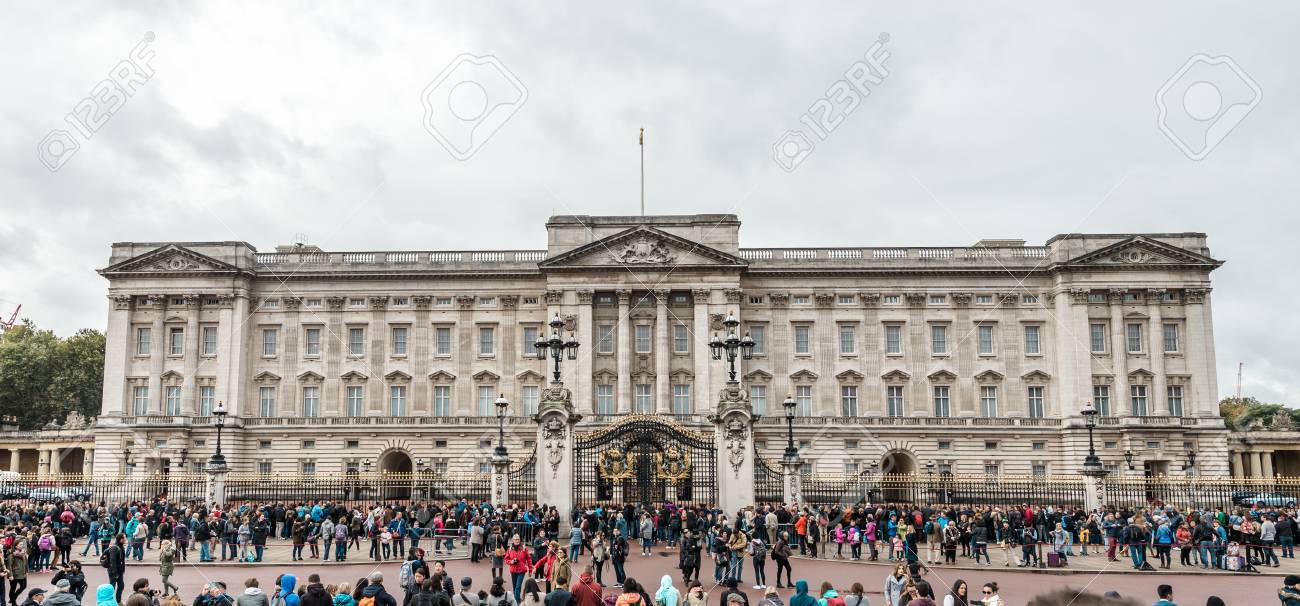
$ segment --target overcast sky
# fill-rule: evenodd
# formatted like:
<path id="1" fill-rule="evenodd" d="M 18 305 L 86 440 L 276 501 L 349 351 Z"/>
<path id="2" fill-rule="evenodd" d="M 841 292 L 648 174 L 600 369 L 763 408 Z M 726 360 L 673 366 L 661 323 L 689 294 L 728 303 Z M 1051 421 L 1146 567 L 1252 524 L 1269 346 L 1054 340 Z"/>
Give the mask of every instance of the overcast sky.
<path id="1" fill-rule="evenodd" d="M 1300 3 L 1090 3 L 1070 6 L 976 3 L 725 4 L 661 3 L 520 3 L 507 9 L 472 2 L 382 10 L 375 4 L 208 3 L 192 10 L 159 3 L 112 9 L 101 3 L 12 3 L 0 23 L 4 91 L 0 101 L 0 313 L 21 301 L 24 315 L 64 336 L 81 327 L 105 327 L 107 283 L 93 272 L 105 265 L 113 241 L 244 240 L 265 251 L 302 233 L 327 250 L 544 248 L 544 221 L 550 214 L 636 214 L 638 201 L 637 128 L 645 126 L 648 213 L 735 212 L 742 218 L 742 245 L 968 245 L 984 237 L 1022 238 L 1038 245 L 1059 232 L 1207 232 L 1213 256 L 1228 262 L 1212 275 L 1220 392 L 1232 393 L 1238 360 L 1246 363 L 1246 393 L 1268 400 L 1300 403 L 1294 346 L 1300 339 L 1296 193 Z M 494 135 L 464 153 L 463 137 L 442 133 L 460 161 L 426 128 L 422 98 L 442 95 L 472 117 L 478 89 L 451 84 L 500 72 L 496 64 L 456 63 L 462 53 L 496 57 L 509 75 L 483 87 Z M 858 62 L 874 52 L 889 72 L 856 107 L 839 94 L 834 127 L 822 140 L 800 118 Z M 815 147 L 791 173 L 775 163 L 773 145 L 787 130 L 802 130 Z M 1221 104 L 1175 75 L 1196 54 L 1230 57 L 1246 78 L 1221 63 L 1192 65 L 1220 90 Z M 1170 106 L 1170 129 L 1191 148 L 1186 152 L 1157 126 L 1157 93 L 1169 79 L 1188 102 Z M 121 104 L 99 84 L 124 61 L 137 68 L 118 74 L 131 93 Z M 1229 133 L 1198 162 L 1197 127 Z M 85 112 L 94 94 L 113 112 Z M 58 128 L 79 147 L 45 137 Z M 82 115 L 80 129 L 63 118 Z"/>

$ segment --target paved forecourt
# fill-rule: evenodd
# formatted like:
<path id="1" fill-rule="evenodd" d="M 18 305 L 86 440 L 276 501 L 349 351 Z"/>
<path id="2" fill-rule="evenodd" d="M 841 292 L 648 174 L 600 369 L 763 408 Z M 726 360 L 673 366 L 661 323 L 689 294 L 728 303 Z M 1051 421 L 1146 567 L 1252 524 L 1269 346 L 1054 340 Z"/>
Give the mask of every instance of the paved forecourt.
<path id="1" fill-rule="evenodd" d="M 1297 568 L 1293 562 L 1259 575 L 1245 575 L 1180 573 L 1177 569 L 1152 573 L 1132 573 L 1124 562 L 1106 564 L 1103 556 L 1072 559 L 1076 567 L 1070 571 L 1031 571 L 995 566 L 936 567 L 924 577 L 933 585 L 939 599 L 958 578 L 970 584 L 972 595 L 978 595 L 979 585 L 989 581 L 998 582 L 1002 597 L 1010 603 L 1024 603 L 1037 594 L 1067 587 L 1099 593 L 1114 590 L 1145 603 L 1155 601 L 1155 587 L 1165 582 L 1174 586 L 1177 603 L 1203 604 L 1209 595 L 1218 595 L 1230 603 L 1273 603 L 1283 578 L 1277 571 Z M 232 596 L 242 592 L 244 579 L 257 577 L 263 589 L 271 591 L 276 576 L 288 572 L 297 575 L 301 587 L 309 573 L 319 573 L 326 584 L 347 581 L 351 584 L 377 570 L 385 575 L 385 586 L 401 603 L 402 593 L 397 581 L 401 562 L 395 559 L 377 563 L 364 558 L 369 545 L 355 551 L 346 563 L 323 563 L 318 560 L 291 562 L 288 543 L 275 540 L 267 550 L 268 561 L 258 565 L 230 563 L 197 563 L 197 551 L 190 552 L 195 562 L 177 562 L 172 582 L 179 586 L 186 604 L 208 580 L 225 581 Z M 794 558 L 794 579 L 806 579 L 814 592 L 824 579 L 842 592 L 855 582 L 863 583 L 873 604 L 882 604 L 884 580 L 893 564 Z M 632 551 L 626 566 L 626 573 L 653 591 L 662 576 L 669 573 L 682 591 L 676 550 L 656 547 L 651 556 L 641 556 L 638 548 Z M 488 562 L 471 563 L 467 558 L 448 561 L 448 568 L 453 577 L 472 576 L 475 589 L 486 589 L 490 583 Z M 147 578 L 158 587 L 157 550 L 145 552 L 145 562 L 128 565 L 124 598 L 135 578 Z M 105 570 L 99 567 L 93 551 L 82 559 L 91 595 L 97 585 L 106 582 Z M 762 591 L 753 589 L 753 565 L 746 560 L 742 587 L 756 605 Z M 712 564 L 707 560 L 700 576 L 713 600 L 720 589 L 712 583 Z M 51 573 L 29 573 L 29 587 L 50 588 Z M 614 592 L 612 565 L 605 565 L 606 592 Z M 774 583 L 775 566 L 769 559 L 766 567 L 770 583 Z M 584 554 L 575 567 L 575 577 L 590 560 Z M 782 596 L 788 600 L 790 590 L 782 590 Z M 458 547 L 458 557 L 463 558 L 465 552 Z M 431 561 L 438 557 L 431 553 L 426 557 Z"/>

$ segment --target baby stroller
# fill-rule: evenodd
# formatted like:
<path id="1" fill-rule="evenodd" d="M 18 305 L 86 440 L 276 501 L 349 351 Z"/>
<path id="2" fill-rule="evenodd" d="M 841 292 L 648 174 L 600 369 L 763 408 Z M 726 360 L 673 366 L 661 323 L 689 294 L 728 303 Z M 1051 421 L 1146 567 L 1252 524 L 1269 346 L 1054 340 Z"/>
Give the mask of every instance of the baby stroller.
<path id="1" fill-rule="evenodd" d="M 1224 561 L 1224 565 L 1227 570 L 1237 572 L 1260 572 L 1253 564 L 1249 558 L 1243 555 L 1241 547 L 1239 543 L 1234 541 L 1227 545 Z"/>

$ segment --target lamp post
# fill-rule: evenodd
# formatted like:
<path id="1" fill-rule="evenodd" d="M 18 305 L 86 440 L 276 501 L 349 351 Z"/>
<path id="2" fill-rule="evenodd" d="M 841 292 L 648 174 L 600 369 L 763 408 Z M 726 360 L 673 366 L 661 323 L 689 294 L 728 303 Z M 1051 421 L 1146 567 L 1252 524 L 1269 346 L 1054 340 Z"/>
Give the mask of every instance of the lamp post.
<path id="1" fill-rule="evenodd" d="M 215 452 L 210 458 L 208 464 L 211 467 L 217 469 L 224 469 L 227 465 L 226 460 L 222 452 L 222 433 L 226 416 L 228 411 L 223 401 L 218 401 L 212 410 L 212 414 L 216 417 L 217 441 Z"/>
<path id="2" fill-rule="evenodd" d="M 579 343 L 572 333 L 566 341 L 562 336 L 561 332 L 566 322 L 557 313 L 549 323 L 551 334 L 549 339 L 539 336 L 533 345 L 544 358 L 548 349 L 554 362 L 553 383 L 557 384 L 561 383 L 560 363 L 567 353 L 568 360 L 576 360 Z"/>
<path id="3" fill-rule="evenodd" d="M 1187 468 L 1190 475 L 1194 475 L 1195 471 L 1196 459 L 1196 451 L 1188 451 L 1188 457 Z"/>
<path id="4" fill-rule="evenodd" d="M 725 351 L 729 367 L 729 382 L 735 383 L 736 379 L 736 370 L 735 361 L 738 354 L 745 360 L 752 359 L 754 341 L 747 332 L 743 338 L 739 336 L 736 330 L 740 323 L 733 313 L 729 312 L 723 323 L 727 338 L 721 338 L 715 333 L 708 344 L 713 360 L 721 360 Z"/>
<path id="5" fill-rule="evenodd" d="M 798 450 L 795 446 L 793 439 L 793 421 L 795 414 L 797 403 L 789 394 L 786 399 L 782 403 L 787 421 L 787 446 L 784 452 L 784 459 L 787 461 L 797 461 L 798 457 Z"/>
<path id="6" fill-rule="evenodd" d="M 929 500 L 933 484 L 933 476 L 936 466 L 935 461 L 931 460 L 926 462 L 925 467 L 924 465 L 927 474 L 926 493 L 926 500 Z"/>
<path id="7" fill-rule="evenodd" d="M 1097 469 L 1101 467 L 1101 461 L 1095 452 L 1094 433 L 1097 422 L 1098 411 L 1090 401 L 1085 401 L 1081 413 L 1084 417 L 1088 433 L 1089 444 L 1088 455 L 1085 457 L 1084 464 L 1085 469 Z"/>
<path id="8" fill-rule="evenodd" d="M 504 442 L 504 420 L 507 414 L 509 406 L 509 402 L 504 398 L 504 394 L 500 394 L 495 401 L 495 405 L 498 419 L 499 435 L 498 444 L 494 450 L 494 457 L 499 458 L 504 458 L 508 456 L 508 452 Z"/>
<path id="9" fill-rule="evenodd" d="M 1126 462 L 1128 470 L 1132 471 L 1135 469 L 1133 464 L 1134 458 L 1134 453 L 1130 450 L 1126 450 L 1124 453 L 1124 458 Z"/>

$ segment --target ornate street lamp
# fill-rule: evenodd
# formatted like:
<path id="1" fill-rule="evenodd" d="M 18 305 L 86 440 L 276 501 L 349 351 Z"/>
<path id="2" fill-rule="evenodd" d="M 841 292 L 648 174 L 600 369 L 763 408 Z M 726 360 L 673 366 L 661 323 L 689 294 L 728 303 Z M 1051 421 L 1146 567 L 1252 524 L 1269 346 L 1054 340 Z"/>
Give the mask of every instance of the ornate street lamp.
<path id="1" fill-rule="evenodd" d="M 713 360 L 721 360 L 725 351 L 729 366 L 729 382 L 736 382 L 736 372 L 735 361 L 738 354 L 746 360 L 752 359 L 754 342 L 750 335 L 746 333 L 743 338 L 739 336 L 736 330 L 740 323 L 733 313 L 729 312 L 723 323 L 726 333 L 726 339 L 721 338 L 715 333 L 709 343 Z"/>
<path id="2" fill-rule="evenodd" d="M 1126 462 L 1128 470 L 1132 471 L 1135 469 L 1133 464 L 1134 458 L 1134 453 L 1130 450 L 1126 450 L 1124 454 L 1124 458 Z"/>
<path id="3" fill-rule="evenodd" d="M 561 332 L 566 322 L 557 313 L 550 322 L 551 334 L 549 339 L 539 336 L 533 345 L 538 351 L 540 356 L 545 357 L 547 349 L 554 361 L 553 380 L 556 384 L 560 383 L 560 363 L 566 352 L 568 360 L 576 360 L 577 351 L 579 347 L 579 343 L 572 332 L 567 340 L 563 338 Z"/>
<path id="4" fill-rule="evenodd" d="M 218 401 L 212 410 L 212 414 L 216 417 L 217 439 L 216 448 L 208 463 L 209 467 L 216 469 L 224 469 L 227 465 L 226 460 L 222 452 L 222 433 L 226 416 L 228 412 L 226 407 L 222 401 Z"/>
<path id="5" fill-rule="evenodd" d="M 936 463 L 932 460 L 926 462 L 925 467 L 924 465 L 927 474 L 926 493 L 926 500 L 930 500 L 930 494 L 933 489 L 933 474 L 936 468 Z"/>
<path id="6" fill-rule="evenodd" d="M 1196 463 L 1196 451 L 1188 451 L 1188 460 L 1187 467 L 1189 471 L 1194 471 Z"/>
<path id="7" fill-rule="evenodd" d="M 1081 412 L 1084 417 L 1088 432 L 1089 444 L 1089 450 L 1084 462 L 1084 468 L 1094 470 L 1100 469 L 1102 464 L 1095 452 L 1094 432 L 1097 422 L 1098 411 L 1090 401 L 1086 401 Z M 1128 456 L 1132 456 L 1130 452 Z"/>
<path id="8" fill-rule="evenodd" d="M 498 458 L 505 458 L 508 454 L 507 449 L 504 443 L 504 420 L 507 414 L 509 406 L 509 402 L 504 398 L 504 394 L 501 394 L 495 401 L 495 405 L 498 419 L 499 431 L 499 437 L 498 444 L 494 450 L 494 456 Z M 557 369 L 558 367 L 558 359 L 557 361 Z"/>
<path id="9" fill-rule="evenodd" d="M 787 421 L 787 447 L 785 448 L 784 455 L 785 460 L 790 461 L 797 460 L 798 456 L 798 450 L 795 446 L 793 439 L 793 420 L 795 417 L 797 403 L 789 394 L 782 404 L 784 408 Z"/>

